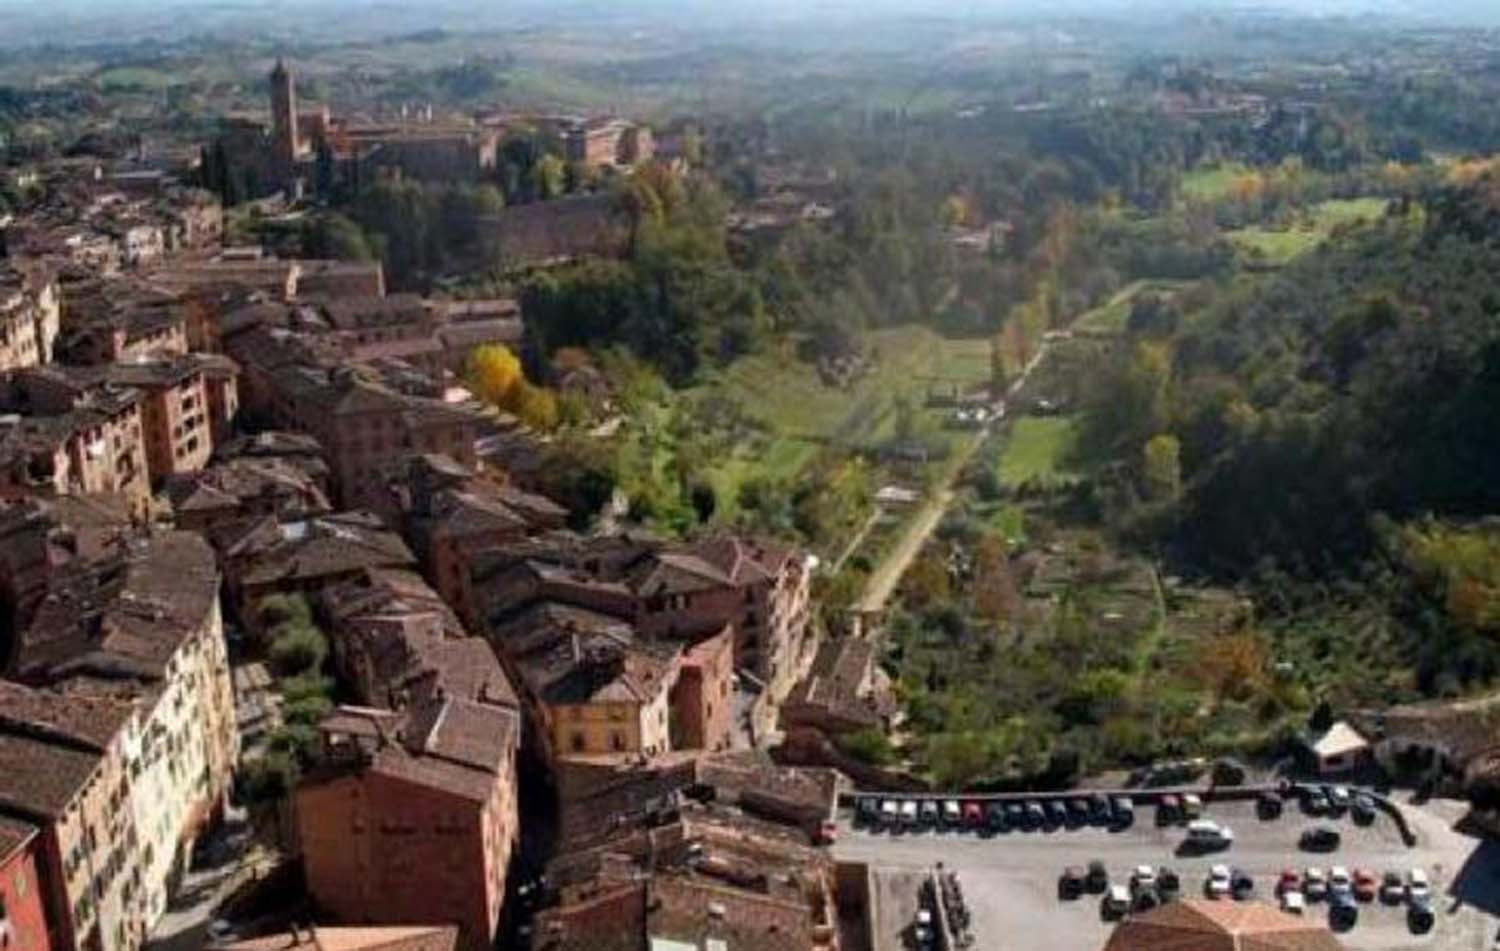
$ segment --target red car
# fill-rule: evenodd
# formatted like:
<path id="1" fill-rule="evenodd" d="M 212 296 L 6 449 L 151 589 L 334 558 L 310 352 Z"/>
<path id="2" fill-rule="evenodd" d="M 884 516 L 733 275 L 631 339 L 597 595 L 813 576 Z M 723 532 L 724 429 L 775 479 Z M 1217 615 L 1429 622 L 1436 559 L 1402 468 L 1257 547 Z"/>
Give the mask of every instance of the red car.
<path id="1" fill-rule="evenodd" d="M 965 801 L 962 805 L 962 812 L 963 822 L 968 826 L 977 828 L 985 824 L 984 810 L 981 803 L 976 801 Z"/>
<path id="2" fill-rule="evenodd" d="M 819 825 L 814 835 L 815 843 L 821 845 L 833 845 L 837 840 L 838 830 L 836 821 L 830 820 L 823 820 Z"/>
<path id="3" fill-rule="evenodd" d="M 1380 887 L 1380 879 L 1374 872 L 1367 869 L 1358 869 L 1353 873 L 1352 890 L 1356 900 L 1363 902 L 1371 902 L 1376 898 Z"/>
<path id="4" fill-rule="evenodd" d="M 1301 891 L 1302 879 L 1301 873 L 1296 869 L 1288 868 L 1281 873 L 1276 886 L 1276 894 L 1280 894 L 1291 891 Z"/>

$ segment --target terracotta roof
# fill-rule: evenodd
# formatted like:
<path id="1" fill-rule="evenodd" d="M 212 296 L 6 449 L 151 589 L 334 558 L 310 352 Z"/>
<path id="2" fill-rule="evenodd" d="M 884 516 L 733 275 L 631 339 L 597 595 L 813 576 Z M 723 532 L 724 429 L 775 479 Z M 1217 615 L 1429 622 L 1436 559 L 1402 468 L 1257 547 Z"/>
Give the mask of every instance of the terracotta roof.
<path id="1" fill-rule="evenodd" d="M 246 559 L 239 580 L 242 585 L 260 585 L 331 577 L 369 568 L 396 568 L 413 566 L 417 561 L 399 536 L 385 528 L 379 518 L 358 512 L 318 516 L 277 526 L 273 520 L 269 529 L 263 522 L 234 543 L 230 557 Z"/>
<path id="2" fill-rule="evenodd" d="M 282 933 L 220 945 L 217 951 L 455 951 L 458 941 L 458 927 L 449 925 L 413 926 L 314 927 L 306 930 L 298 929 L 296 934 Z"/>
<path id="3" fill-rule="evenodd" d="M 1117 926 L 1103 951 L 1343 951 L 1343 946 L 1324 923 L 1314 918 L 1288 915 L 1269 905 L 1258 902 L 1233 902 L 1188 899 L 1167 904 L 1129 919 Z"/>
<path id="4" fill-rule="evenodd" d="M 33 623 L 21 637 L 14 663 L 15 669 L 36 677 L 59 679 L 76 674 L 156 680 L 164 676 L 165 666 L 186 639 L 201 630 L 219 595 L 220 578 L 211 547 L 197 534 L 172 531 L 133 541 L 125 552 L 67 572 L 55 582 L 37 610 Z"/>
<path id="5" fill-rule="evenodd" d="M 34 825 L 23 820 L 0 815 L 0 868 L 2 868 L 11 857 L 34 839 L 40 830 Z"/>
<path id="6" fill-rule="evenodd" d="M 40 822 L 47 822 L 62 816 L 69 804 L 81 791 L 103 759 L 102 754 L 77 747 L 54 744 L 19 733 L 0 729 L 0 808 Z"/>
<path id="7" fill-rule="evenodd" d="M 6 728 L 100 752 L 104 751 L 129 720 L 133 712 L 131 704 L 101 697 L 66 694 L 51 689 L 30 687 L 9 681 L 0 681 L 0 728 Z"/>

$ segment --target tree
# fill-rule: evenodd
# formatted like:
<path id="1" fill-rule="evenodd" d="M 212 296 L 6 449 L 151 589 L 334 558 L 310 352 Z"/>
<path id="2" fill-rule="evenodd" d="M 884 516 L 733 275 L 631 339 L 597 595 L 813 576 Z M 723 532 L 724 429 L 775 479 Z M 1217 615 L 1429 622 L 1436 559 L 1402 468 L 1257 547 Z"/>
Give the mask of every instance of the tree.
<path id="1" fill-rule="evenodd" d="M 1172 434 L 1160 434 L 1150 439 L 1143 448 L 1142 472 L 1148 498 L 1158 501 L 1176 502 L 1181 493 L 1180 441 Z"/>
<path id="2" fill-rule="evenodd" d="M 531 170 L 531 191 L 538 200 L 552 200 L 560 197 L 566 192 L 567 182 L 567 170 L 564 161 L 555 155 L 548 154 L 542 156 Z"/>
<path id="3" fill-rule="evenodd" d="M 375 260 L 375 254 L 365 234 L 358 224 L 344 215 L 333 212 L 318 217 L 308 238 L 309 245 L 307 252 L 310 257 L 349 261 L 365 262 Z"/>
<path id="4" fill-rule="evenodd" d="M 524 372 L 519 358 L 504 344 L 488 344 L 476 348 L 469 358 L 469 378 L 478 397 L 502 409 L 511 409 L 519 399 L 519 391 L 525 382 Z"/>
<path id="5" fill-rule="evenodd" d="M 951 587 L 947 565 L 937 553 L 929 549 L 925 551 L 911 564 L 902 580 L 902 588 L 906 603 L 916 609 L 947 603 L 951 597 Z"/>

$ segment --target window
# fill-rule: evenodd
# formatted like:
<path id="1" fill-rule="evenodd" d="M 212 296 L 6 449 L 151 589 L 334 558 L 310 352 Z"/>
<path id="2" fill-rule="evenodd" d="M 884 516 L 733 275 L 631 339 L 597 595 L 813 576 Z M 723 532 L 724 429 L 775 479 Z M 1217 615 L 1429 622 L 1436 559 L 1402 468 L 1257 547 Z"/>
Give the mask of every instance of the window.
<path id="1" fill-rule="evenodd" d="M 575 731 L 571 734 L 570 741 L 571 747 L 574 752 L 583 752 L 585 748 L 585 739 L 583 733 Z"/>
<path id="2" fill-rule="evenodd" d="M 612 749 L 618 752 L 625 750 L 626 746 L 624 735 L 618 731 L 611 731 L 611 743 Z"/>

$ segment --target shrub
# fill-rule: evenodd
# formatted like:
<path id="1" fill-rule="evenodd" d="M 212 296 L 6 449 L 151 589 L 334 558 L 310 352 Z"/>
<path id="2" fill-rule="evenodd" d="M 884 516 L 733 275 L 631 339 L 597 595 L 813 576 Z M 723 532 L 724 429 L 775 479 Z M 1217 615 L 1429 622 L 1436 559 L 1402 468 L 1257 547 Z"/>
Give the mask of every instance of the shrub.
<path id="1" fill-rule="evenodd" d="M 887 736 L 879 729 L 869 728 L 855 732 L 838 735 L 834 740 L 836 746 L 847 755 L 868 764 L 876 766 L 887 766 L 895 760 L 895 752 Z"/>
<path id="2" fill-rule="evenodd" d="M 320 670 L 328 653 L 328 644 L 322 632 L 312 625 L 288 622 L 277 629 L 270 650 L 270 660 L 277 671 L 288 678 Z"/>

